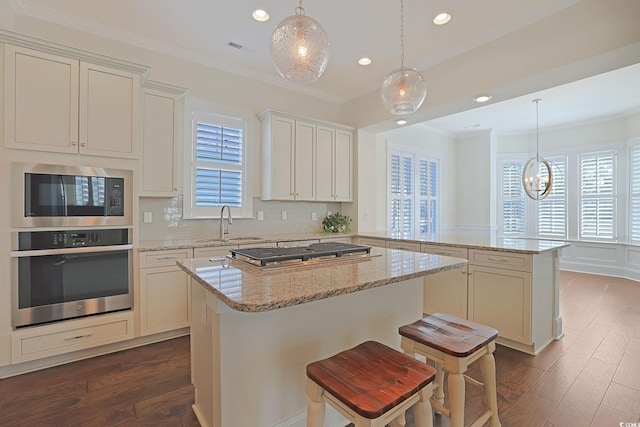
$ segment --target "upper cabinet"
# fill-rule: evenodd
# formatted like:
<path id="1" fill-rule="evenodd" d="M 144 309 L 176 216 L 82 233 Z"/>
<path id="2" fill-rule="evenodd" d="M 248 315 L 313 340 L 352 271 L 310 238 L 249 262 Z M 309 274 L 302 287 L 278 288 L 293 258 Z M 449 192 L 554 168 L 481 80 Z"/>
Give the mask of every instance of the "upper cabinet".
<path id="1" fill-rule="evenodd" d="M 268 110 L 258 115 L 262 122 L 263 156 L 263 177 L 262 200 L 331 201 L 352 201 L 353 130 L 349 128 Z"/>
<path id="2" fill-rule="evenodd" d="M 142 184 L 141 195 L 158 197 L 175 195 L 179 193 L 180 163 L 180 142 L 184 89 L 154 85 L 153 88 L 143 87 L 143 151 Z"/>
<path id="3" fill-rule="evenodd" d="M 13 45 L 5 45 L 5 146 L 11 148 L 67 153 L 132 158 L 136 157 L 140 80 L 139 74 L 107 67 Z"/>

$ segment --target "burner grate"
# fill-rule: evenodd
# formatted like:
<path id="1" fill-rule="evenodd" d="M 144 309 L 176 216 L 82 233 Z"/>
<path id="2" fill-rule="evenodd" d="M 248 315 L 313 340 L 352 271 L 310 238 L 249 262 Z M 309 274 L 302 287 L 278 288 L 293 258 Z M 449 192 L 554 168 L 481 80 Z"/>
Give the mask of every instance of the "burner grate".
<path id="1" fill-rule="evenodd" d="M 370 253 L 372 247 L 336 242 L 322 242 L 312 244 L 308 246 L 300 247 L 253 248 L 239 249 L 230 250 L 232 257 L 237 258 L 241 256 L 255 262 L 259 262 L 262 267 L 272 263 L 295 260 L 306 261 L 314 258 L 327 257 L 341 257 L 345 255 L 360 253 Z"/>

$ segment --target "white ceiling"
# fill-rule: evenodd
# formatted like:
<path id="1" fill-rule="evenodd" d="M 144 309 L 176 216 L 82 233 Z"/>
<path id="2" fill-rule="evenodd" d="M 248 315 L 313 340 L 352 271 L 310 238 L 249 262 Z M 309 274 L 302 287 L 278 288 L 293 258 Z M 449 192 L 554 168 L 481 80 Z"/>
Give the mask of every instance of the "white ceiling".
<path id="1" fill-rule="evenodd" d="M 269 53 L 269 42 L 272 31 L 281 20 L 293 14 L 298 4 L 298 0 L 112 0 L 99 2 L 82 0 L 11 0 L 14 8 L 18 12 L 92 33 L 198 62 L 259 80 L 287 87 L 325 99 L 340 103 L 379 89 L 384 75 L 400 65 L 400 13 L 398 0 L 304 0 L 305 13 L 320 22 L 328 34 L 331 45 L 331 56 L 326 72 L 317 81 L 307 85 L 293 85 L 284 81 L 273 68 Z M 405 0 L 405 65 L 424 69 L 519 29 L 581 1 L 577 0 Z M 540 98 L 541 126 L 621 113 L 640 106 L 640 91 L 628 89 L 640 87 L 640 67 L 615 71 L 615 76 L 600 76 L 536 94 Z M 530 103 L 534 96 L 494 104 L 428 122 L 430 126 L 456 133 L 490 127 L 497 130 L 512 131 L 535 125 L 535 106 Z M 432 22 L 434 15 L 445 10 L 453 15 L 451 23 L 436 27 Z M 265 23 L 255 22 L 250 15 L 255 8 L 267 9 L 272 19 Z M 356 63 L 361 56 L 369 56 L 374 62 L 365 68 Z M 229 41 L 244 46 L 239 50 L 228 46 Z"/>

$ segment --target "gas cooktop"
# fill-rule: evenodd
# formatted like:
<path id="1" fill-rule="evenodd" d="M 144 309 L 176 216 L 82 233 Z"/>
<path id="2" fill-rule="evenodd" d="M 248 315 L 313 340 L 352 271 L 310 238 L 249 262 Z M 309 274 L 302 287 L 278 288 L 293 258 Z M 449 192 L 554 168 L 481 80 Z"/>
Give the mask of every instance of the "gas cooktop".
<path id="1" fill-rule="evenodd" d="M 300 247 L 253 248 L 239 249 L 230 250 L 231 257 L 251 264 L 263 267 L 271 265 L 281 265 L 286 262 L 289 265 L 295 265 L 313 259 L 321 258 L 327 260 L 342 258 L 344 256 L 365 255 L 370 254 L 371 247 L 367 246 L 334 242 L 322 242 Z"/>

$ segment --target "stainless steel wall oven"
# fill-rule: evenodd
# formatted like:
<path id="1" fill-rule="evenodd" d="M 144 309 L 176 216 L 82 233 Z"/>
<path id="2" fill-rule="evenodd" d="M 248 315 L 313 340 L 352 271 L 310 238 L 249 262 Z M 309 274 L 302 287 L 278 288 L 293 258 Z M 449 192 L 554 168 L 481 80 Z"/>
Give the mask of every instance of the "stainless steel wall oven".
<path id="1" fill-rule="evenodd" d="M 108 312 L 133 308 L 131 229 L 93 229 L 38 231 L 21 231 L 12 233 L 13 244 L 16 249 L 11 252 L 12 284 L 12 326 L 20 327 Z"/>

